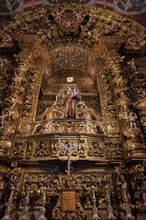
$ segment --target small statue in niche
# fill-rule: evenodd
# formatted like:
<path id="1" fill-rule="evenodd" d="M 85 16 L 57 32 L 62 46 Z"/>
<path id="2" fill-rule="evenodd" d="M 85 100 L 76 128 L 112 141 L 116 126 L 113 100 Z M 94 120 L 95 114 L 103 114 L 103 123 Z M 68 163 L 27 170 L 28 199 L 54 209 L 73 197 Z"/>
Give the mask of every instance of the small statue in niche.
<path id="1" fill-rule="evenodd" d="M 77 89 L 70 86 L 69 87 L 68 85 L 67 90 L 64 91 L 65 108 L 65 117 L 70 118 L 75 118 L 76 116 L 76 108 L 77 102 L 80 98 L 79 99 L 78 91 Z"/>
<path id="2" fill-rule="evenodd" d="M 78 130 L 79 134 L 81 132 L 87 132 L 86 128 L 86 124 L 83 120 L 83 123 L 82 121 L 78 123 Z"/>
<path id="3" fill-rule="evenodd" d="M 5 71 L 6 71 L 5 64 L 6 64 L 6 60 L 1 58 L 0 59 L 0 72 Z"/>
<path id="4" fill-rule="evenodd" d="M 89 122 L 87 124 L 86 122 L 87 133 L 96 133 L 96 125 L 92 124 L 94 123 Z"/>
<path id="5" fill-rule="evenodd" d="M 82 138 L 80 142 L 81 142 L 80 146 L 79 147 L 79 155 L 81 158 L 85 158 L 86 157 L 87 145 L 85 139 Z"/>
<path id="6" fill-rule="evenodd" d="M 87 114 L 87 109 L 85 103 L 82 101 L 80 101 L 77 105 L 77 118 L 81 118 L 85 119 L 87 117 L 86 114 L 87 116 L 86 112 Z"/>
<path id="7" fill-rule="evenodd" d="M 104 148 L 105 148 L 103 144 L 101 143 L 96 142 L 92 142 L 92 146 L 93 156 L 98 157 L 103 157 L 104 155 Z"/>
<path id="8" fill-rule="evenodd" d="M 48 156 L 49 154 L 48 148 L 46 142 L 42 141 L 41 140 L 39 144 L 36 148 L 35 151 L 34 156 Z"/>
<path id="9" fill-rule="evenodd" d="M 45 150 L 46 148 L 46 143 L 43 141 L 41 141 L 39 147 L 40 150 Z"/>
<path id="10" fill-rule="evenodd" d="M 98 118 L 98 117 L 94 111 L 93 109 L 87 107 L 85 103 L 83 102 L 85 101 L 80 101 L 77 105 L 77 118 L 81 118 L 89 120 L 94 120 Z"/>
<path id="11" fill-rule="evenodd" d="M 52 153 L 52 157 L 57 157 L 58 153 L 58 140 L 53 140 L 52 143 L 52 147 L 51 151 Z"/>
<path id="12" fill-rule="evenodd" d="M 54 121 L 52 126 L 53 132 L 61 132 L 61 125 L 60 121 Z"/>
<path id="13" fill-rule="evenodd" d="M 125 117 L 128 121 L 129 119 L 130 127 L 131 129 L 136 128 L 137 128 L 137 124 L 136 121 L 137 117 L 136 113 L 131 111 L 131 112 L 125 114 Z"/>
<path id="14" fill-rule="evenodd" d="M 127 63 L 131 68 L 132 73 L 136 72 L 137 70 L 136 64 L 134 58 L 132 60 L 127 62 Z"/>
<path id="15" fill-rule="evenodd" d="M 57 100 L 58 101 L 55 101 L 53 105 L 51 106 L 53 107 L 47 107 L 43 115 L 43 119 L 45 120 L 48 119 L 59 118 L 63 118 L 64 116 L 62 103 L 61 102 Z"/>
<path id="16" fill-rule="evenodd" d="M 122 198 L 124 203 L 125 203 L 125 199 L 127 198 L 129 202 L 130 199 L 130 196 L 127 184 L 126 178 L 124 174 L 121 174 L 120 177 L 119 182 L 120 180 L 119 185 L 121 185 Z"/>

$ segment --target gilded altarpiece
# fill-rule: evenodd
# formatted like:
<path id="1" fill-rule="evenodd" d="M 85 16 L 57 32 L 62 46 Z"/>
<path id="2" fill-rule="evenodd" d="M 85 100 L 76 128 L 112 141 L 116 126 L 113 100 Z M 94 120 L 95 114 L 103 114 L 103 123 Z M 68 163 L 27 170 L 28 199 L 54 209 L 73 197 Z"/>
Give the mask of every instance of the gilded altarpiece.
<path id="1" fill-rule="evenodd" d="M 145 53 L 145 31 L 137 25 L 136 31 L 134 32 L 135 25 L 128 19 L 97 8 L 61 4 L 13 16 L 10 21 L 2 24 L 2 33 L 0 37 L 1 56 L 0 60 L 1 82 L 1 119 L 0 130 L 1 134 L 0 151 L 1 166 L 0 201 L 0 215 L 3 220 L 9 219 L 70 220 L 113 219 L 132 219 L 144 220 L 146 208 L 145 187 L 146 183 L 145 168 L 145 132 L 144 122 L 138 107 L 139 102 L 145 98 L 144 83 L 144 69 L 136 63 L 146 60 Z M 130 30 L 131 36 L 127 39 L 126 37 Z M 141 76 L 141 81 L 136 80 Z M 135 58 L 138 54 L 141 58 Z"/>

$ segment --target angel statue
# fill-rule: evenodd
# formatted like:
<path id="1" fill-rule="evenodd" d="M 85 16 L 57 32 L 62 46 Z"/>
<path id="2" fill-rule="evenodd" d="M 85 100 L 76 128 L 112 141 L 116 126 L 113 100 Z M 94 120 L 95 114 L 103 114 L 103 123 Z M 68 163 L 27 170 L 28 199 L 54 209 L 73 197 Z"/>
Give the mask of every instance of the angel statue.
<path id="1" fill-rule="evenodd" d="M 125 117 L 128 121 L 129 119 L 130 124 L 130 128 L 133 129 L 133 128 L 137 128 L 137 124 L 136 121 L 137 117 L 136 113 L 131 111 L 131 112 L 125 114 Z"/>

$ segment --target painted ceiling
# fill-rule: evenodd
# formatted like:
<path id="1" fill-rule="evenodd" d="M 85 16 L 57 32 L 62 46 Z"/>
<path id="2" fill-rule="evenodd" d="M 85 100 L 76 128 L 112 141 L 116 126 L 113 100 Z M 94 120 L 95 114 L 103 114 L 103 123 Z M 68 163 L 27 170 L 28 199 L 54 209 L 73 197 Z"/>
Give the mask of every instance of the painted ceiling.
<path id="1" fill-rule="evenodd" d="M 126 16 L 136 21 L 146 27 L 146 0 L 71 0 L 73 1 L 67 0 L 0 0 L 0 19 L 1 21 L 13 14 L 18 13 L 22 13 L 20 12 L 31 10 L 35 8 L 44 7 L 50 5 L 52 2 L 53 4 L 60 3 L 71 3 L 82 4 L 100 7 L 107 9 Z"/>

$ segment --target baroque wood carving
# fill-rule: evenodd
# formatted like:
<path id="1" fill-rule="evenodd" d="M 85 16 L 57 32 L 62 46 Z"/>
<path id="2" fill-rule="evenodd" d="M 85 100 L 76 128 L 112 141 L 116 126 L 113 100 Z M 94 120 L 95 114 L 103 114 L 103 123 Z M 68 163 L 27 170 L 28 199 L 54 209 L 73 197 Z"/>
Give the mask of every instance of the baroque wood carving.
<path id="1" fill-rule="evenodd" d="M 0 44 L 0 95 L 1 99 L 0 106 L 0 162 L 2 162 L 0 170 L 0 217 L 4 220 L 7 216 L 12 219 L 30 219 L 78 220 L 105 219 L 135 219 L 144 220 L 146 207 L 145 190 L 146 181 L 145 162 L 145 122 L 140 109 L 145 99 L 145 83 L 146 37 L 144 29 L 128 19 L 102 9 L 66 4 L 55 4 L 50 7 L 39 9 L 19 15 L 14 15 L 10 20 L 1 23 Z"/>

